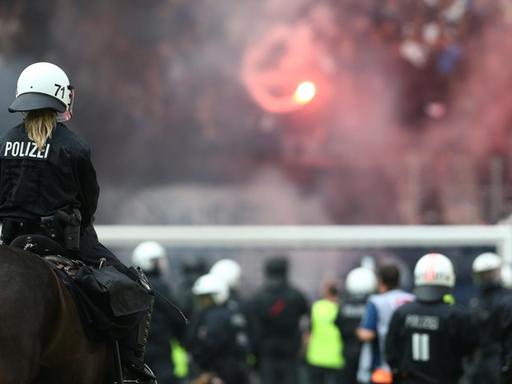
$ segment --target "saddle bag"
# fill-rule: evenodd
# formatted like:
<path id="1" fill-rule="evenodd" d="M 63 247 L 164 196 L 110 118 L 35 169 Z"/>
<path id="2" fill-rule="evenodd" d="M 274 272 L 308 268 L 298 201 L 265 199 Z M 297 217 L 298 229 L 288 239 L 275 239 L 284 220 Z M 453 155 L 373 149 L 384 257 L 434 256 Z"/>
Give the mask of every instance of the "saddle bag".
<path id="1" fill-rule="evenodd" d="M 102 334 L 114 340 L 122 338 L 127 332 L 135 327 L 150 308 L 152 297 L 145 288 L 138 283 L 111 266 L 96 269 L 83 265 L 72 278 L 74 284 L 70 287 L 85 305 L 81 308 L 89 325 Z"/>

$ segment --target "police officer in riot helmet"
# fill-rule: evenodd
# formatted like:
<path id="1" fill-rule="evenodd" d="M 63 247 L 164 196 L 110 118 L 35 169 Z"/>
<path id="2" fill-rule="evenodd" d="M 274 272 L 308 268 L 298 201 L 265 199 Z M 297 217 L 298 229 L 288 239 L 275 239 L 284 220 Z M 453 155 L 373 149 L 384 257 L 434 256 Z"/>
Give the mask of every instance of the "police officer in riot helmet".
<path id="1" fill-rule="evenodd" d="M 220 260 L 213 264 L 211 268 L 209 273 L 215 275 L 224 280 L 227 285 L 229 289 L 229 297 L 228 302 L 232 302 L 234 306 L 235 305 L 239 305 L 239 290 L 241 282 L 241 268 L 239 264 L 234 260 L 225 258 Z"/>
<path id="2" fill-rule="evenodd" d="M 236 261 L 228 258 L 224 258 L 214 263 L 210 269 L 209 273 L 218 277 L 229 287 L 229 296 L 226 303 L 227 308 L 231 310 L 234 313 L 242 314 L 248 321 L 248 312 L 247 303 L 242 300 L 239 292 L 241 283 L 242 271 L 240 264 Z"/>
<path id="3" fill-rule="evenodd" d="M 452 263 L 446 256 L 438 253 L 430 253 L 420 258 L 414 269 L 414 279 L 416 300 L 400 307 L 395 311 L 392 317 L 386 340 L 386 352 L 388 362 L 392 368 L 395 376 L 395 382 L 405 384 L 433 383 L 442 384 L 450 384 L 457 383 L 463 373 L 462 362 L 464 357 L 470 355 L 474 350 L 477 340 L 477 329 L 473 326 L 469 312 L 451 301 L 445 299 L 451 292 L 455 284 L 455 275 Z"/>
<path id="4" fill-rule="evenodd" d="M 233 327 L 243 334 L 249 336 L 248 345 L 248 354 L 252 355 L 254 342 L 254 324 L 252 324 L 248 307 L 245 302 L 243 302 L 239 294 L 241 282 L 242 270 L 240 264 L 235 260 L 224 258 L 214 263 L 210 269 L 209 273 L 221 279 L 228 287 L 228 298 L 226 301 L 225 305 L 231 312 L 231 320 Z M 250 360 L 251 356 L 248 356 L 248 360 Z"/>
<path id="5" fill-rule="evenodd" d="M 360 324 L 365 312 L 367 300 L 369 296 L 377 291 L 377 278 L 373 270 L 363 267 L 359 267 L 350 271 L 345 280 L 345 293 L 344 293 L 337 322 L 342 333 L 344 345 L 345 366 L 342 372 L 342 383 L 353 383 L 357 382 L 357 376 L 361 378 L 361 382 L 368 381 L 371 373 L 371 346 L 368 344 L 362 344 L 357 337 L 355 332 Z M 357 371 L 365 371 L 359 373 L 359 376 Z"/>
<path id="6" fill-rule="evenodd" d="M 245 384 L 248 380 L 248 368 L 246 363 L 248 340 L 246 335 L 231 322 L 232 313 L 225 305 L 228 295 L 228 287 L 218 276 L 207 274 L 200 277 L 192 287 L 192 291 L 196 298 L 199 307 L 199 311 L 194 318 L 187 332 L 186 345 L 200 374 L 210 374 L 218 377 L 226 384 Z"/>
<path id="7" fill-rule="evenodd" d="M 480 332 L 478 347 L 475 357 L 475 370 L 473 382 L 478 383 L 486 382 L 490 384 L 501 383 L 501 368 L 506 364 L 503 360 L 505 347 L 503 343 L 507 341 L 506 335 L 511 331 L 509 316 L 512 300 L 511 291 L 503 287 L 501 275 L 502 261 L 498 255 L 487 251 L 475 258 L 472 268 L 475 284 L 480 292 L 471 302 L 471 308 L 474 321 Z"/>
<path id="8" fill-rule="evenodd" d="M 20 75 L 17 84 L 16 97 L 8 111 L 22 113 L 23 121 L 6 132 L 0 140 L 0 218 L 2 222 L 2 243 L 9 244 L 19 235 L 34 234 L 57 242 L 65 254 L 79 259 L 92 266 L 98 266 L 102 260 L 138 283 L 144 279 L 133 269 L 127 268 L 106 248 L 99 242 L 93 226 L 93 219 L 97 207 L 99 192 L 95 170 L 90 158 L 90 148 L 83 139 L 64 124 L 72 118 L 74 90 L 65 72 L 56 65 L 45 62 L 38 62 L 27 67 Z M 154 375 L 143 363 L 144 340 L 141 336 L 145 334 L 136 327 L 120 343 L 127 379 L 138 379 L 145 383 L 154 381 Z M 146 284 L 145 289 L 149 302 L 143 306 L 147 312 L 139 326 L 144 329 L 151 304 L 151 292 Z"/>

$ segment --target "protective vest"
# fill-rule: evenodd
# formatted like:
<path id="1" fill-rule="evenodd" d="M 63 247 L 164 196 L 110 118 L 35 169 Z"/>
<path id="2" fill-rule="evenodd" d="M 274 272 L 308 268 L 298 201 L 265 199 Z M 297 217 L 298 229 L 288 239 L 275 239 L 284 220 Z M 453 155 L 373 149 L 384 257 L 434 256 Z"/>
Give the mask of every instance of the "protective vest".
<path id="1" fill-rule="evenodd" d="M 344 367 L 343 344 L 341 333 L 335 322 L 339 309 L 339 305 L 329 300 L 319 300 L 313 304 L 311 314 L 311 326 L 312 328 L 307 351 L 307 362 L 312 365 L 324 368 L 335 369 L 340 369 Z"/>
<path id="2" fill-rule="evenodd" d="M 189 363 L 188 359 L 187 352 L 180 343 L 180 342 L 173 338 L 170 343 L 171 347 L 171 360 L 173 364 L 174 368 L 174 374 L 177 378 L 181 379 L 185 379 L 188 375 L 189 371 Z"/>

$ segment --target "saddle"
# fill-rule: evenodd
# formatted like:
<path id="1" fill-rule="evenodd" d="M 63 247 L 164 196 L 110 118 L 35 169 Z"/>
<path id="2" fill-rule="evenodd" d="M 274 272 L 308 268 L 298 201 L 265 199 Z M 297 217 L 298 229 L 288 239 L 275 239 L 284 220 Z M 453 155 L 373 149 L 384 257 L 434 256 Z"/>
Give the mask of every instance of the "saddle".
<path id="1" fill-rule="evenodd" d="M 67 256 L 68 252 L 57 242 L 43 235 L 20 235 L 12 241 L 10 245 L 36 254 L 43 257 L 61 281 L 68 289 L 75 303 L 86 334 L 90 339 L 99 340 L 109 339 L 118 340 L 124 336 L 139 323 L 142 312 L 148 309 L 147 293 L 139 284 L 102 260 L 98 269 L 92 268 L 81 261 L 73 259 Z"/>
<path id="2" fill-rule="evenodd" d="M 38 234 L 32 234 L 28 235 L 21 235 L 15 238 L 9 245 L 40 255 L 38 256 L 62 255 L 66 255 L 67 251 L 56 241 L 46 236 Z"/>

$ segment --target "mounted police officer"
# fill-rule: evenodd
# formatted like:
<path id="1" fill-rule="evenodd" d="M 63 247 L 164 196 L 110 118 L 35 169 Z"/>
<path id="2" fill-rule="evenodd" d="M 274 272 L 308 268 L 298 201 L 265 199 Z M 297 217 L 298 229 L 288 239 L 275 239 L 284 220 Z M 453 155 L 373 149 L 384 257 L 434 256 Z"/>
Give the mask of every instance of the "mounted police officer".
<path id="1" fill-rule="evenodd" d="M 0 140 L 0 218 L 2 222 L 2 242 L 9 245 L 19 235 L 36 234 L 47 236 L 61 245 L 67 256 L 78 258 L 90 266 L 110 265 L 137 283 L 142 283 L 143 277 L 136 270 L 127 268 L 106 248 L 99 242 L 93 226 L 94 215 L 97 207 L 99 192 L 95 170 L 91 162 L 89 145 L 63 123 L 72 118 L 74 90 L 65 72 L 56 65 L 44 61 L 28 66 L 19 76 L 15 98 L 8 111 L 23 113 L 23 122 L 6 132 Z M 146 283 L 144 290 L 147 300 L 140 306 L 142 322 L 120 341 L 122 358 L 124 362 L 126 379 L 139 379 L 146 383 L 153 382 L 155 375 L 143 364 L 146 331 L 152 299 L 149 287 Z"/>
<path id="2" fill-rule="evenodd" d="M 462 360 L 473 352 L 477 341 L 477 330 L 472 324 L 469 312 L 455 304 L 447 303 L 445 297 L 450 294 L 455 284 L 455 275 L 452 263 L 446 256 L 436 253 L 431 253 L 420 258 L 415 267 L 414 273 L 416 301 L 400 306 L 393 314 L 386 339 L 386 352 L 387 360 L 394 373 L 396 383 L 407 384 L 433 383 L 440 384 L 452 384 L 457 383 L 463 373 Z"/>

